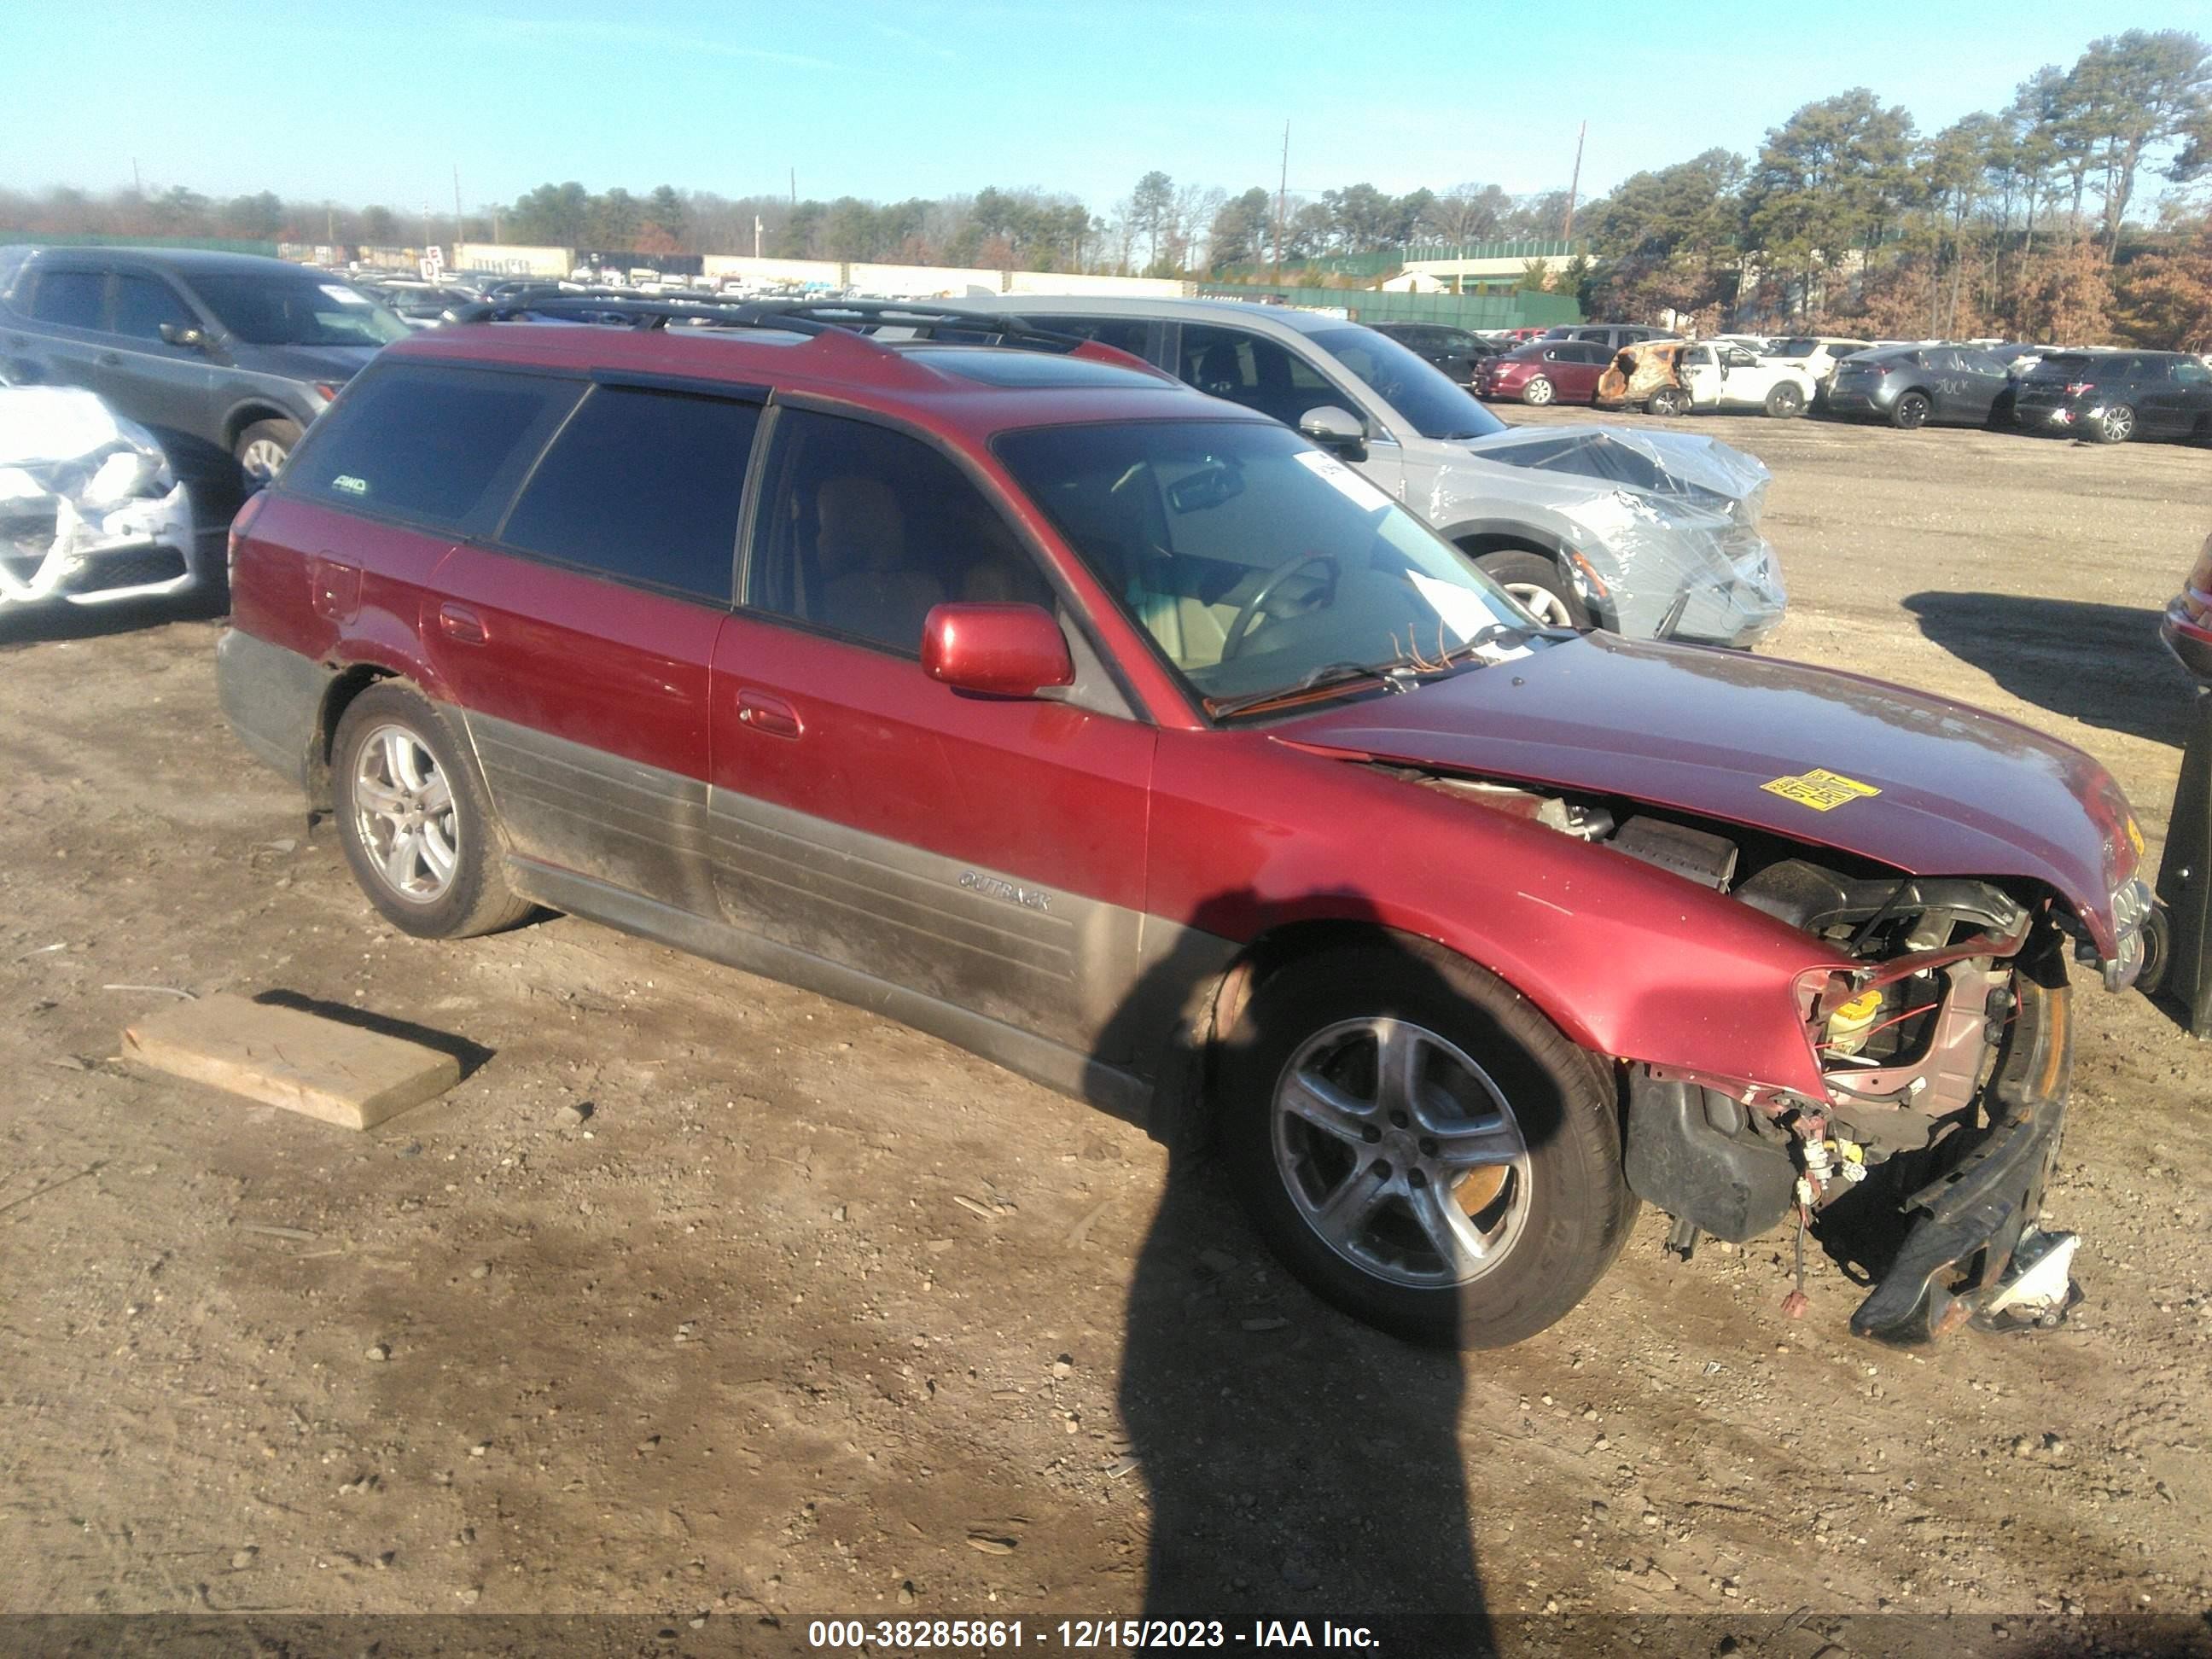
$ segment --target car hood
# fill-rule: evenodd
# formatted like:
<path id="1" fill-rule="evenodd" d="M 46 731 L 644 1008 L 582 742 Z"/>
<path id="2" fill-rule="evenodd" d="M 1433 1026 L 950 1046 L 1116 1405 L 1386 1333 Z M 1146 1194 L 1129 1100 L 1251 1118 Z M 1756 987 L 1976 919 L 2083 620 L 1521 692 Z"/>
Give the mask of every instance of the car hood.
<path id="1" fill-rule="evenodd" d="M 1310 750 L 1626 797 L 1869 857 L 1909 873 L 2028 878 L 2046 884 L 2069 902 L 2108 957 L 2115 945 L 2110 915 L 2113 887 L 2132 866 L 2133 817 L 2115 782 L 2090 757 L 2020 725 L 1948 701 L 1851 675 L 1734 652 L 1591 635 L 1498 665 L 1426 683 L 1413 692 L 1334 706 L 1273 728 L 1273 736 Z M 1817 771 L 1840 778 L 1794 783 Z"/>
<path id="2" fill-rule="evenodd" d="M 343 383 L 368 365 L 380 348 L 374 346 L 314 346 L 279 344 L 240 346 L 241 366 L 254 371 L 299 380 Z"/>

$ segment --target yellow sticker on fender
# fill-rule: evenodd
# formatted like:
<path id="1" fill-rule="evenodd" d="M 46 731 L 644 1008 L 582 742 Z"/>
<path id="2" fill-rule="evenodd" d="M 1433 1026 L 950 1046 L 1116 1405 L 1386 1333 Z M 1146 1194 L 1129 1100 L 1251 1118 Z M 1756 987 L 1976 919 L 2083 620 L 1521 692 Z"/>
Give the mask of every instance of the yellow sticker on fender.
<path id="1" fill-rule="evenodd" d="M 1857 799 L 1879 795 L 1881 789 L 1822 769 L 1814 769 L 1801 775 L 1783 776 L 1762 784 L 1761 788 L 1819 811 L 1827 811 Z"/>

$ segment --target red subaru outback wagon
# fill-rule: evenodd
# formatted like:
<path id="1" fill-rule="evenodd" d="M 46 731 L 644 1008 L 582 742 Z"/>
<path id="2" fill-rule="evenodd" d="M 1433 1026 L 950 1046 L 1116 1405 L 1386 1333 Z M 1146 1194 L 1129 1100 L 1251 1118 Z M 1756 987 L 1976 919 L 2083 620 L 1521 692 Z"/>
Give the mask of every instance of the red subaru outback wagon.
<path id="1" fill-rule="evenodd" d="M 1668 1212 L 1683 1251 L 1703 1232 L 1738 1241 L 1888 1187 L 1900 1238 L 1856 1327 L 1892 1339 L 2063 1306 L 2072 1239 L 2037 1225 L 2069 1077 L 2069 955 L 2123 986 L 2138 969 L 2147 899 L 2129 807 L 2094 761 L 2019 726 L 1872 681 L 1733 653 L 1545 629 L 1395 501 L 1289 428 L 1179 386 L 1117 353 L 981 319 L 984 343 L 888 343 L 803 313 L 593 302 L 589 326 L 467 322 L 392 346 L 346 390 L 234 529 L 232 626 L 220 647 L 223 706 L 246 744 L 325 805 L 368 899 L 409 933 L 456 938 L 514 924 L 536 906 L 575 914 L 882 1011 L 1180 1139 L 1204 1129 L 1273 1245 L 1318 1292 L 1388 1329 L 1473 1346 L 1523 1339 L 1572 1309 L 1618 1251 L 1640 1198 Z"/>

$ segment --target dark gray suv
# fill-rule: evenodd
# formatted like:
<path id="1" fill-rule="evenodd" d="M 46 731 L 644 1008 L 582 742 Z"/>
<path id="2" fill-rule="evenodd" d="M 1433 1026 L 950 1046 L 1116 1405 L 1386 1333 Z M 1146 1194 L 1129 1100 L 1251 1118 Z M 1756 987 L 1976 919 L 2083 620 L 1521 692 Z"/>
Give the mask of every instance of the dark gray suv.
<path id="1" fill-rule="evenodd" d="M 116 412 L 153 431 L 179 476 L 202 487 L 252 487 L 271 476 L 310 422 L 383 344 L 408 336 L 408 326 L 388 309 L 335 276 L 270 258 L 185 249 L 0 247 L 0 380 L 87 387 L 100 394 Z"/>

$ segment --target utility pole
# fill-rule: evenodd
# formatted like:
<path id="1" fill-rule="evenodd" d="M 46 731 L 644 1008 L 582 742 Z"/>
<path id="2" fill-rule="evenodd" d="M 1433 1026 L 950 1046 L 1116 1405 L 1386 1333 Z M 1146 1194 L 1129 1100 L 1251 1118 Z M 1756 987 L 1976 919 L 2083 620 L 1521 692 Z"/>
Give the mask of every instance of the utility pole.
<path id="1" fill-rule="evenodd" d="M 798 200 L 796 192 L 795 174 L 795 167 L 791 169 L 790 177 L 790 203 L 795 208 Z"/>
<path id="2" fill-rule="evenodd" d="M 432 221 L 430 206 L 426 199 L 422 204 L 422 216 L 423 234 L 422 247 L 426 251 L 430 245 L 433 234 Z"/>
<path id="3" fill-rule="evenodd" d="M 1284 138 L 1274 225 L 1273 273 L 1273 281 L 1279 285 L 1281 273 L 1286 198 L 1287 160 L 1290 130 L 1290 122 L 1286 118 Z"/>
<path id="4" fill-rule="evenodd" d="M 459 178 L 457 162 L 453 168 L 454 209 L 454 263 L 457 266 L 459 262 L 459 248 L 465 237 L 464 219 Z"/>
<path id="5" fill-rule="evenodd" d="M 1562 240 L 1571 241 L 1573 219 L 1578 196 L 1579 174 L 1587 130 L 1587 121 L 1583 120 L 1578 131 L 1577 143 L 1563 229 Z"/>

